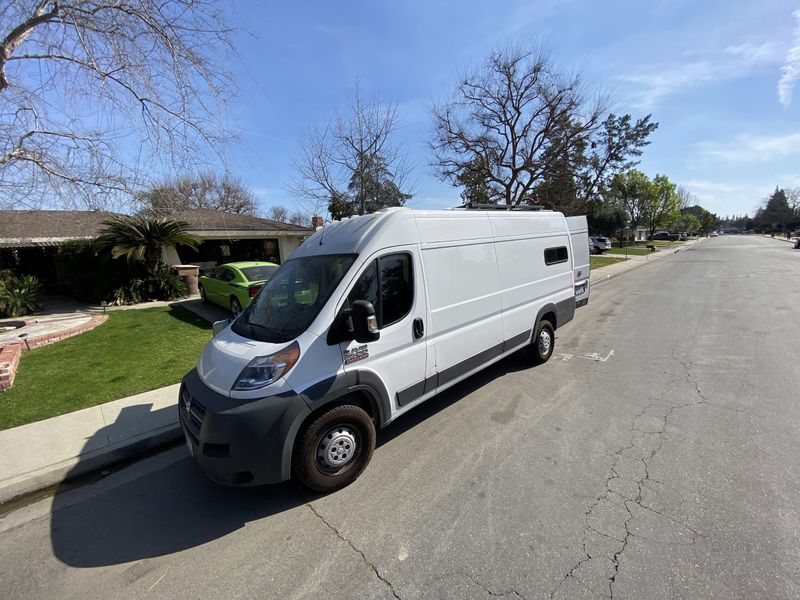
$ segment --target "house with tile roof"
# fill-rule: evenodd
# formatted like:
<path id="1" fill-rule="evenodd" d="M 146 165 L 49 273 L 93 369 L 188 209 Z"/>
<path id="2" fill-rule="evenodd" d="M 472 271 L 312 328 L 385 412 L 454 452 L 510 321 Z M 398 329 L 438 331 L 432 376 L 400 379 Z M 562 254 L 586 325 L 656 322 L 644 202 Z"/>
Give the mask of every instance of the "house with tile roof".
<path id="1" fill-rule="evenodd" d="M 278 263 L 283 263 L 313 230 L 305 227 L 252 216 L 228 213 L 207 209 L 190 209 L 169 215 L 171 219 L 184 221 L 189 224 L 189 233 L 201 240 L 196 251 L 186 247 L 165 248 L 164 259 L 168 264 L 195 264 L 207 269 L 223 263 L 244 260 L 266 260 Z M 91 240 L 98 236 L 103 227 L 103 222 L 117 214 L 101 211 L 37 210 L 0 210 L 0 269 L 11 269 L 18 273 L 36 275 L 50 286 L 59 283 L 55 257 L 60 246 L 71 240 Z"/>

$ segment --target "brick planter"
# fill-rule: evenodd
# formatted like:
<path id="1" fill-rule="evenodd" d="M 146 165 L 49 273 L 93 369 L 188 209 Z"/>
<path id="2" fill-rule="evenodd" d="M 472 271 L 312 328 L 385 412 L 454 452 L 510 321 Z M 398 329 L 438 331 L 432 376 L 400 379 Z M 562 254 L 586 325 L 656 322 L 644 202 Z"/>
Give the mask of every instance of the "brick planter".
<path id="1" fill-rule="evenodd" d="M 13 343 L 0 347 L 0 391 L 8 390 L 12 387 L 23 346 L 18 343 Z"/>
<path id="2" fill-rule="evenodd" d="M 27 346 L 30 350 L 48 345 L 91 330 L 103 323 L 108 319 L 108 315 L 93 315 L 89 321 L 79 326 L 74 327 L 57 332 L 34 338 L 27 339 Z"/>

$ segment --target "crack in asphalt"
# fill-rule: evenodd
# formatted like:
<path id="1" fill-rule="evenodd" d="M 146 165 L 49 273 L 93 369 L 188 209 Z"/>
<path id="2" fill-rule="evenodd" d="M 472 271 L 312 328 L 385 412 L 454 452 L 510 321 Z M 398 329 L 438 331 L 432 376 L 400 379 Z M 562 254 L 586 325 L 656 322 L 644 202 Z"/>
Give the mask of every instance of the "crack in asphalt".
<path id="1" fill-rule="evenodd" d="M 690 369 L 692 365 L 676 355 L 677 348 L 672 349 L 672 359 L 683 367 L 685 373 L 682 380 L 693 386 L 697 397 L 695 401 L 672 405 L 660 414 L 651 414 L 654 409 L 666 408 L 664 394 L 647 405 L 631 420 L 630 429 L 631 437 L 628 445 L 611 454 L 612 461 L 609 474 L 601 492 L 584 514 L 585 525 L 582 542 L 583 555 L 564 575 L 550 594 L 550 599 L 554 600 L 566 583 L 571 580 L 590 593 L 597 593 L 578 578 L 578 572 L 584 565 L 596 559 L 606 559 L 611 561 L 613 569 L 606 582 L 606 592 L 600 595 L 610 599 L 614 599 L 614 585 L 620 570 L 620 559 L 632 537 L 646 538 L 631 531 L 630 523 L 634 518 L 633 509 L 637 507 L 666 519 L 676 526 L 689 532 L 689 545 L 694 544 L 700 535 L 698 531 L 648 504 L 643 497 L 643 491 L 648 482 L 673 490 L 683 503 L 683 496 L 672 487 L 650 476 L 649 463 L 670 439 L 666 432 L 669 419 L 675 411 L 692 406 L 707 405 L 737 413 L 748 413 L 746 410 L 723 406 L 710 401 L 704 394 L 698 382 L 693 379 Z M 607 503 L 625 510 L 623 518 L 610 517 L 611 524 L 624 529 L 624 535 L 613 535 L 613 530 L 603 531 L 592 524 L 593 516 L 604 508 Z M 591 534 L 599 535 L 616 545 L 610 557 L 601 552 L 594 554 L 590 551 Z M 629 452 L 640 452 L 639 460 L 644 475 L 629 477 L 623 465 L 626 460 L 636 461 Z M 620 491 L 613 489 L 615 482 L 627 482 L 636 486 L 635 496 L 626 495 Z M 637 422 L 646 416 L 658 420 L 657 426 L 645 428 Z M 657 436 L 657 442 L 648 448 L 648 436 Z"/>
<path id="2" fill-rule="evenodd" d="M 486 587 L 473 576 L 467 573 L 461 572 L 460 571 L 453 574 L 461 575 L 466 577 L 476 585 L 486 592 L 489 595 L 493 597 L 504 597 L 512 594 L 518 598 L 520 598 L 523 600 L 527 600 L 525 596 L 515 590 L 510 590 L 499 592 L 495 592 Z"/>
<path id="3" fill-rule="evenodd" d="M 388 579 L 381 575 L 375 564 L 370 561 L 366 556 L 364 552 L 357 547 L 335 527 L 330 523 L 317 511 L 310 502 L 305 504 L 315 516 L 342 541 L 346 543 L 349 547 L 361 557 L 363 561 L 372 571 L 378 580 L 383 583 L 397 600 L 402 600 L 401 596 L 398 594 L 393 585 Z"/>

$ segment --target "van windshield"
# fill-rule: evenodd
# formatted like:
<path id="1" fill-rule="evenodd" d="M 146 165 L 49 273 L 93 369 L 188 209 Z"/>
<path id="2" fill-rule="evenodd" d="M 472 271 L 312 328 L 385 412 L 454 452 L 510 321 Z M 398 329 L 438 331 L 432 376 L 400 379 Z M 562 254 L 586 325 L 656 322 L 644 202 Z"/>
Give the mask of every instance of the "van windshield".
<path id="1" fill-rule="evenodd" d="M 357 255 L 324 255 L 303 257 L 287 261 L 268 281 L 251 303 L 236 320 L 232 327 L 237 334 L 252 339 L 274 343 L 290 341 L 307 329 L 352 265 Z"/>

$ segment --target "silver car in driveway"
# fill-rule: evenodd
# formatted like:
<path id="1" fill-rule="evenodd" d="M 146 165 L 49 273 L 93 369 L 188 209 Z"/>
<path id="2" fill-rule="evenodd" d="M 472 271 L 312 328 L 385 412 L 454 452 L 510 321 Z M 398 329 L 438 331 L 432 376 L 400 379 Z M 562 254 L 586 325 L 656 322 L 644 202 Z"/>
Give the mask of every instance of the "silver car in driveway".
<path id="1" fill-rule="evenodd" d="M 600 254 L 603 252 L 612 248 L 612 244 L 610 239 L 606 237 L 598 236 L 592 236 L 590 239 L 594 246 L 596 254 Z"/>

